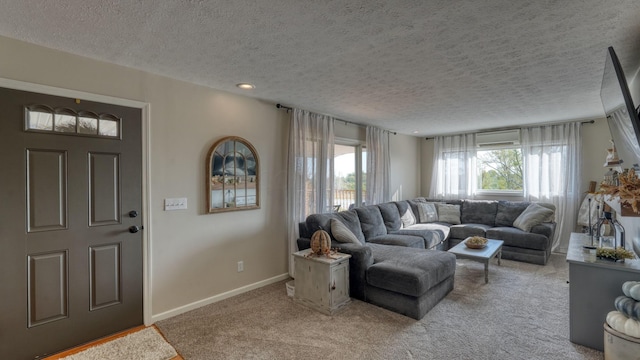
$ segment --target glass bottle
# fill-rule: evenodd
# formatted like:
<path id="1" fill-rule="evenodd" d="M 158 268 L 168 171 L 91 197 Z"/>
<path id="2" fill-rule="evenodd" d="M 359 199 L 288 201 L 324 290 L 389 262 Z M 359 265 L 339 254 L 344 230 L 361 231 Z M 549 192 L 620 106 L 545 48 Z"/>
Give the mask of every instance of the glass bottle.
<path id="1" fill-rule="evenodd" d="M 599 227 L 597 231 L 597 235 L 599 236 L 599 248 L 615 248 L 615 236 L 611 236 L 612 228 L 611 224 L 612 218 L 611 212 L 603 212 L 603 220 L 601 223 L 599 220 Z"/>

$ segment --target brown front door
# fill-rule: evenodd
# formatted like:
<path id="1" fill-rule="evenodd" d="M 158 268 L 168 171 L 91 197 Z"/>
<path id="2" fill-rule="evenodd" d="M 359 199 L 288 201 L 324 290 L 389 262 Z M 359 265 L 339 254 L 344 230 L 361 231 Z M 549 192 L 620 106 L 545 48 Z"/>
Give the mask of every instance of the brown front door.
<path id="1" fill-rule="evenodd" d="M 142 286 L 142 234 L 137 229 L 142 223 L 141 110 L 126 107 L 0 88 L 0 244 L 0 357 L 11 359 L 35 359 L 143 323 Z"/>

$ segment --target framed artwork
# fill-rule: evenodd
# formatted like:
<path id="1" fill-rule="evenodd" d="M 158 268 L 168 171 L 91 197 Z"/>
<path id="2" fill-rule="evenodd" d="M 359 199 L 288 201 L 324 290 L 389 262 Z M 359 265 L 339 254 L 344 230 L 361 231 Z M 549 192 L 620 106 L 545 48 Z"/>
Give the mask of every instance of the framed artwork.
<path id="1" fill-rule="evenodd" d="M 230 136 L 216 141 L 209 150 L 206 160 L 206 179 L 207 209 L 208 213 L 255 209 L 260 208 L 259 173 L 259 158 L 256 150 L 248 141 L 240 137 Z"/>

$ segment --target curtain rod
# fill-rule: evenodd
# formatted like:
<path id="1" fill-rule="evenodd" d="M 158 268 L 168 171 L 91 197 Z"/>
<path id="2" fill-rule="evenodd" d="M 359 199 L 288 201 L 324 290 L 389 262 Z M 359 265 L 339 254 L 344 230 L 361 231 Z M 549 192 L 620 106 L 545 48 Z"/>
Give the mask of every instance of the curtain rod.
<path id="1" fill-rule="evenodd" d="M 361 124 L 350 121 L 345 120 L 336 118 L 335 120 L 343 122 L 346 124 L 349 124 L 362 127 L 366 127 L 366 125 Z M 288 112 L 294 109 L 291 107 L 285 106 L 279 103 L 277 103 L 276 106 L 279 109 L 284 109 Z M 385 131 L 394 135 L 397 135 L 397 132 L 392 131 L 388 130 L 385 129 Z"/>
<path id="2" fill-rule="evenodd" d="M 454 134 L 449 134 L 437 135 L 440 136 L 445 136 L 458 135 L 474 133 L 481 133 L 499 131 L 503 131 L 520 129 L 529 127 L 533 127 L 537 125 L 541 126 L 550 125 L 556 125 L 573 122 L 575 121 L 568 121 L 566 122 L 550 123 L 546 123 L 534 124 L 524 125 L 520 127 L 509 127 L 489 129 L 481 130 L 474 132 L 469 132 Z M 595 120 L 589 120 L 585 121 L 581 121 L 581 124 L 591 124 L 595 123 Z M 435 135 L 431 137 L 425 137 L 425 140 L 435 139 Z"/>

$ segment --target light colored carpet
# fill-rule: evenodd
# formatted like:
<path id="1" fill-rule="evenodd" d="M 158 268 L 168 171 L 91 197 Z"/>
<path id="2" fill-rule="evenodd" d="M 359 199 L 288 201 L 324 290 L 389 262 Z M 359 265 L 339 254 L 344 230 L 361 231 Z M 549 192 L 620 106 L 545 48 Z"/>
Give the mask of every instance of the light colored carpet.
<path id="1" fill-rule="evenodd" d="M 206 359 L 477 359 L 602 359 L 603 353 L 569 342 L 569 302 L 568 267 L 563 255 L 553 255 L 549 263 L 543 266 L 503 260 L 501 267 L 493 260 L 490 266 L 489 283 L 484 285 L 483 264 L 469 260 L 458 260 L 454 290 L 422 319 L 418 321 L 357 300 L 337 315 L 327 316 L 294 303 L 286 294 L 285 281 L 270 285 L 160 322 L 156 324 L 181 355 L 187 360 Z"/>
<path id="2" fill-rule="evenodd" d="M 144 329 L 113 340 L 60 359 L 62 360 L 121 360 L 125 359 L 148 360 L 168 360 L 177 356 L 175 349 L 169 344 L 165 340 L 159 332 L 153 327 L 149 327 Z"/>

